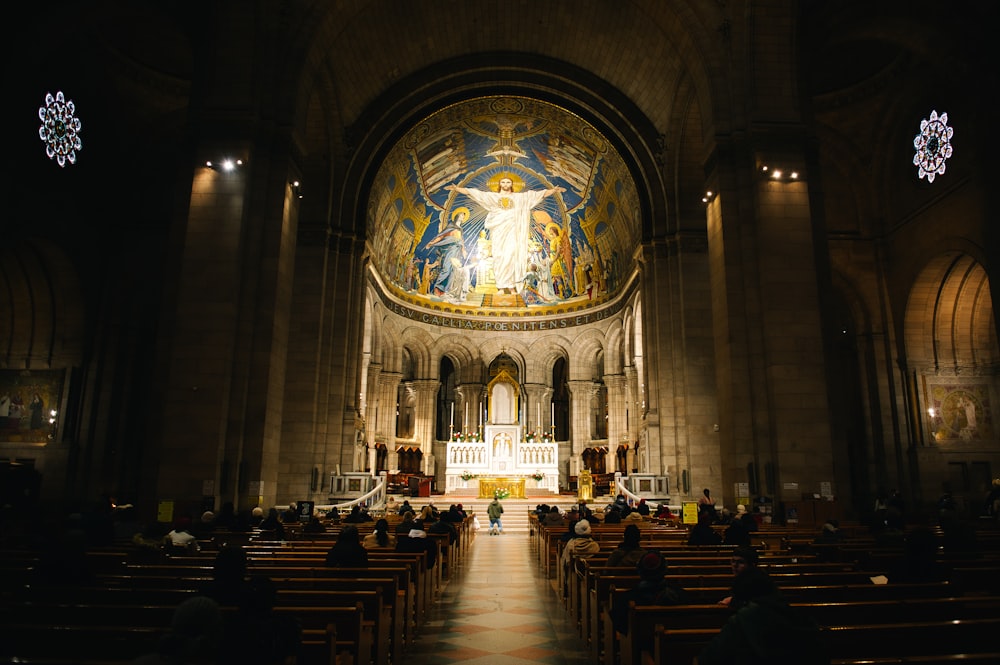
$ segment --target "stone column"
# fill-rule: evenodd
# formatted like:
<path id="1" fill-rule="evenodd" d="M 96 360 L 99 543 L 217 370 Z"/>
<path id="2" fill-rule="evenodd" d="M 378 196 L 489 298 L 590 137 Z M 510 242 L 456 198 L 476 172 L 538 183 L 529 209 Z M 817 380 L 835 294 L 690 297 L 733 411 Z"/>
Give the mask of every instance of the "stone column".
<path id="1" fill-rule="evenodd" d="M 608 392 L 608 450 L 606 466 L 609 471 L 616 470 L 616 452 L 619 445 L 623 443 L 630 443 L 630 438 L 626 423 L 626 410 L 627 380 L 624 374 L 604 375 L 604 382 Z M 625 469 L 627 473 L 631 469 Z"/>
<path id="2" fill-rule="evenodd" d="M 482 391 L 482 385 L 478 383 L 467 383 L 457 387 L 455 391 L 457 396 L 455 410 L 456 422 L 455 433 L 461 433 L 476 432 L 482 423 L 481 397 Z"/>
<path id="3" fill-rule="evenodd" d="M 574 457 L 578 457 L 590 443 L 590 402 L 595 386 L 593 382 L 588 380 L 568 380 L 567 385 L 570 395 L 569 432 L 562 434 L 557 433 L 557 437 L 565 436 L 567 440 L 571 442 L 571 449 Z"/>
<path id="4" fill-rule="evenodd" d="M 550 407 L 553 390 L 549 386 L 539 383 L 526 383 L 525 388 L 525 397 L 527 408 L 527 414 L 526 432 L 534 431 L 540 436 L 544 433 L 550 431 L 549 426 L 551 416 Z"/>
<path id="5" fill-rule="evenodd" d="M 378 410 L 381 403 L 380 377 L 382 367 L 380 363 L 371 363 L 368 367 L 368 381 L 366 387 L 366 394 L 368 398 L 365 405 L 364 415 L 367 423 L 366 432 L 366 439 L 369 450 L 374 448 L 377 429 L 375 425 L 378 420 Z"/>
<path id="6" fill-rule="evenodd" d="M 374 424 L 377 440 L 386 443 L 388 454 L 387 465 L 389 469 L 398 469 L 398 459 L 396 453 L 396 409 L 399 384 L 402 378 L 402 374 L 397 372 L 383 372 L 379 375 L 379 397 L 376 423 Z"/>
<path id="7" fill-rule="evenodd" d="M 441 383 L 435 379 L 422 379 L 411 382 L 415 391 L 414 426 L 414 437 L 416 442 L 426 454 L 431 452 L 431 443 L 435 438 L 434 430 L 436 406 L 436 399 Z"/>

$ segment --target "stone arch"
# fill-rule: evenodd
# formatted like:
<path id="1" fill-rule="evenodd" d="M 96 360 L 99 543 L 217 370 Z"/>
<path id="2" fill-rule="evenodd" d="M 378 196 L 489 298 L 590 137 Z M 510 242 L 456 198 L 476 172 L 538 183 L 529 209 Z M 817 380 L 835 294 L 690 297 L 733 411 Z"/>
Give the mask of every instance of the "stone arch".
<path id="1" fill-rule="evenodd" d="M 625 351 L 627 339 L 622 319 L 616 319 L 606 333 L 604 346 L 606 350 L 605 357 L 604 370 L 605 374 L 621 374 L 626 364 L 625 359 Z"/>
<path id="2" fill-rule="evenodd" d="M 904 327 L 906 355 L 911 368 L 932 372 L 961 373 L 977 373 L 987 368 L 996 367 L 1000 360 L 989 279 L 984 266 L 966 253 L 947 252 L 931 260 L 915 281 L 907 304 Z"/>
<path id="3" fill-rule="evenodd" d="M 542 383 L 550 386 L 552 377 L 552 371 L 556 361 L 561 358 L 569 361 L 571 341 L 552 335 L 534 341 L 529 348 L 527 354 L 531 361 L 527 370 L 529 374 L 528 381 Z"/>
<path id="4" fill-rule="evenodd" d="M 583 373 L 588 372 L 594 358 L 605 350 L 603 332 L 593 329 L 588 329 L 576 338 L 571 348 L 570 361 L 570 378 L 575 379 L 590 380 L 592 377 Z"/>
<path id="5" fill-rule="evenodd" d="M 437 369 L 431 365 L 432 352 L 427 343 L 426 335 L 420 330 L 414 327 L 406 327 L 400 335 L 401 343 L 410 353 L 414 366 L 414 378 L 421 379 L 437 375 Z"/>
<path id="6" fill-rule="evenodd" d="M 480 380 L 482 373 L 481 360 L 478 349 L 468 338 L 461 335 L 447 335 L 436 339 L 430 347 L 434 367 L 438 366 L 440 358 L 447 356 L 452 362 L 457 371 L 461 383 L 476 381 Z"/>
<path id="7" fill-rule="evenodd" d="M 37 369 L 69 366 L 80 362 L 85 299 L 75 270 L 63 251 L 46 240 L 32 238 L 0 248 L 0 292 L 8 297 L 0 297 L 0 320 L 6 322 L 0 326 L 0 366 L 11 368 Z"/>

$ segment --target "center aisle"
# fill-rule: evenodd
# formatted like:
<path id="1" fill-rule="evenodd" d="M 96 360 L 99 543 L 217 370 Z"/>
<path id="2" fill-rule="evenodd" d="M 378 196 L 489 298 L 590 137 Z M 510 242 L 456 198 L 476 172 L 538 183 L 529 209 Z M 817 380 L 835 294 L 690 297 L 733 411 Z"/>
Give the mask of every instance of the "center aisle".
<path id="1" fill-rule="evenodd" d="M 415 642 L 405 655 L 406 665 L 449 665 L 457 662 L 485 665 L 524 665 L 532 663 L 555 665 L 586 665 L 589 657 L 565 610 L 558 601 L 550 581 L 544 579 L 533 554 L 527 533 L 509 532 L 496 536 L 487 534 L 488 522 L 481 517 L 482 527 L 476 536 L 466 560 L 447 583 Z"/>

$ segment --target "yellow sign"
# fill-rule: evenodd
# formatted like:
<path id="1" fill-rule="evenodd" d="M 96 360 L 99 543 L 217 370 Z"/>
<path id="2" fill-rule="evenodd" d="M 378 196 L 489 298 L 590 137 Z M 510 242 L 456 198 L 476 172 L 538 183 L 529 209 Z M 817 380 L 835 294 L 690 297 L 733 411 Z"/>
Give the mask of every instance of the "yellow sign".
<path id="1" fill-rule="evenodd" d="M 160 501 L 158 505 L 157 518 L 158 521 L 164 523 L 173 523 L 174 501 L 164 501 Z"/>
<path id="2" fill-rule="evenodd" d="M 682 524 L 698 524 L 698 503 L 693 501 L 689 502 L 682 502 Z"/>

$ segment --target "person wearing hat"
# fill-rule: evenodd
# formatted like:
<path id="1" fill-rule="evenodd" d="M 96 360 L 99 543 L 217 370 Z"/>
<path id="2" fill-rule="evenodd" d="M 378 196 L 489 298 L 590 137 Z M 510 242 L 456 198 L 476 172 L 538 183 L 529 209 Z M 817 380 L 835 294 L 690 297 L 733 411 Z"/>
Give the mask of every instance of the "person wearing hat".
<path id="1" fill-rule="evenodd" d="M 734 519 L 741 522 L 744 528 L 748 533 L 752 533 L 758 530 L 758 525 L 756 519 L 747 511 L 746 506 L 742 504 L 738 504 L 736 510 L 736 514 Z"/>
<path id="2" fill-rule="evenodd" d="M 689 595 L 683 587 L 669 581 L 666 576 L 668 567 L 666 560 L 658 550 L 649 550 L 636 562 L 635 569 L 640 578 L 639 582 L 630 590 L 616 597 L 612 610 L 612 624 L 619 637 L 628 635 L 628 613 L 629 603 L 633 602 L 637 605 L 676 605 L 689 603 Z M 652 636 L 648 636 L 648 645 L 640 645 L 641 649 L 652 651 Z"/>
<path id="3" fill-rule="evenodd" d="M 562 587 L 565 594 L 568 590 L 568 582 L 570 567 L 574 558 L 589 558 L 601 549 L 599 543 L 592 538 L 591 526 L 589 520 L 581 519 L 576 522 L 573 527 L 574 537 L 565 543 L 560 559 L 563 583 Z"/>

